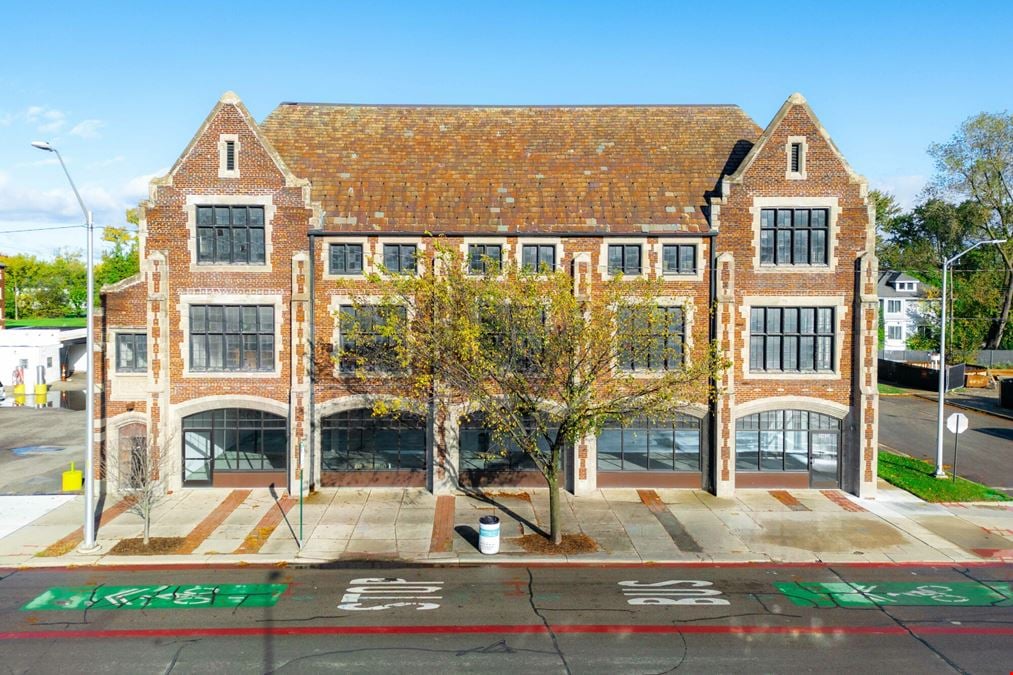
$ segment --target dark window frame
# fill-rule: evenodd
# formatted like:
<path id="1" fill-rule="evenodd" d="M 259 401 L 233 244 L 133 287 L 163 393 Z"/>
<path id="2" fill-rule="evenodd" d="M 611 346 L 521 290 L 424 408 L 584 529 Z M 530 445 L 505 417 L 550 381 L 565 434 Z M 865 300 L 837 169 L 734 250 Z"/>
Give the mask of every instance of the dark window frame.
<path id="1" fill-rule="evenodd" d="M 789 307 L 760 307 L 750 307 L 749 328 L 749 372 L 754 373 L 835 373 L 836 327 L 836 311 L 834 307 L 799 306 Z"/>
<path id="2" fill-rule="evenodd" d="M 828 267 L 830 246 L 830 209 L 825 207 L 813 208 L 802 208 L 779 207 L 761 209 L 760 218 L 759 259 L 762 266 L 770 267 L 783 266 Z"/>
<path id="3" fill-rule="evenodd" d="M 811 463 L 813 434 L 836 433 L 838 453 L 841 449 L 843 421 L 827 414 L 795 409 L 781 409 L 752 414 L 741 417 L 735 421 L 735 453 L 736 471 L 781 472 L 808 473 Z M 804 467 L 788 467 L 788 456 L 798 457 L 801 453 L 787 452 L 790 445 L 797 447 L 800 439 L 804 439 L 806 461 Z M 741 440 L 745 440 L 747 436 L 756 453 L 755 465 L 744 457 L 740 459 Z M 781 459 L 773 459 L 776 454 Z"/>
<path id="4" fill-rule="evenodd" d="M 276 333 L 274 305 L 197 304 L 189 306 L 189 363 L 191 372 L 275 372 L 277 337 Z M 213 358 L 220 349 L 221 366 L 213 364 Z M 251 356 L 256 365 L 249 365 Z"/>
<path id="5" fill-rule="evenodd" d="M 426 470 L 427 455 L 426 442 L 426 421 L 424 416 L 404 413 L 396 417 L 372 415 L 372 409 L 356 409 L 332 414 L 321 419 L 321 456 L 322 470 L 348 472 L 379 471 L 413 472 Z M 395 466 L 377 466 L 384 463 L 377 458 L 392 457 L 390 448 L 383 448 L 378 444 L 385 437 L 394 439 Z M 364 459 L 369 456 L 368 465 L 357 466 L 356 455 Z M 422 460 L 410 463 L 404 460 L 411 459 Z"/>
<path id="6" fill-rule="evenodd" d="M 697 259 L 697 244 L 662 244 L 662 274 L 668 276 L 694 275 L 698 272 Z"/>
<path id="7" fill-rule="evenodd" d="M 236 171 L 236 141 L 232 140 L 227 140 L 225 143 L 225 171 Z"/>
<path id="8" fill-rule="evenodd" d="M 198 265 L 240 265 L 259 266 L 266 265 L 266 211 L 263 205 L 196 205 L 196 256 Z"/>
<path id="9" fill-rule="evenodd" d="M 545 270 L 551 272 L 556 270 L 557 260 L 556 244 L 522 244 L 521 249 L 521 259 L 522 269 L 527 272 L 541 272 Z"/>
<path id="10" fill-rule="evenodd" d="M 391 273 L 408 273 L 413 274 L 417 272 L 417 257 L 419 252 L 416 244 L 383 243 L 383 264 L 387 271 Z"/>
<path id="11" fill-rule="evenodd" d="M 802 143 L 798 142 L 792 142 L 790 149 L 790 164 L 789 168 L 790 172 L 797 174 L 802 172 Z"/>
<path id="12" fill-rule="evenodd" d="M 514 443 L 511 438 L 497 434 L 486 426 L 481 413 L 472 413 L 459 424 L 459 461 L 460 471 L 494 472 L 521 472 L 538 471 L 537 466 L 528 454 Z M 548 440 L 539 437 L 539 446 L 544 453 L 549 452 Z M 533 423 L 531 419 L 526 417 L 523 422 L 529 429 Z M 472 436 L 479 446 L 474 448 L 470 447 Z M 505 450 L 505 454 L 499 454 Z"/>
<path id="13" fill-rule="evenodd" d="M 635 326 L 633 319 L 623 317 L 623 307 L 617 310 L 617 320 L 616 339 L 617 343 L 616 358 L 619 369 L 626 372 L 660 372 L 679 369 L 685 364 L 686 325 L 684 307 L 676 305 L 666 305 L 654 308 L 649 326 Z M 652 347 L 645 356 L 646 362 L 636 357 L 630 344 L 643 340 L 652 341 Z M 668 328 L 664 331 L 658 326 L 667 324 Z"/>
<path id="14" fill-rule="evenodd" d="M 257 473 L 274 472 L 287 472 L 289 459 L 288 434 L 288 422 L 285 417 L 264 411 L 244 408 L 220 408 L 184 417 L 181 423 L 184 448 L 188 447 L 187 436 L 195 433 L 206 440 L 211 450 L 209 478 L 213 479 L 214 474 L 249 472 Z M 270 464 L 265 449 L 265 433 L 276 436 L 275 441 L 281 441 L 283 465 L 278 468 Z M 240 448 L 239 443 L 245 439 L 248 443 L 253 434 L 253 447 Z M 229 440 L 235 440 L 234 458 L 229 456 Z M 224 441 L 223 452 L 215 453 L 216 443 L 220 440 Z M 253 464 L 255 459 L 260 467 L 240 466 L 240 462 Z M 184 484 L 186 484 L 186 462 L 184 457 L 183 468 Z"/>
<path id="15" fill-rule="evenodd" d="M 380 334 L 379 329 L 383 325 L 381 312 L 387 309 L 380 305 L 356 305 L 343 304 L 338 307 L 339 314 L 338 371 L 344 375 L 352 374 L 356 369 L 358 357 L 365 359 L 364 371 L 382 373 L 398 372 L 399 368 L 389 351 L 390 345 L 389 339 Z M 359 324 L 364 318 L 367 322 L 359 327 L 358 334 L 361 346 L 348 338 L 349 327 L 353 321 Z M 407 313 L 406 307 L 397 307 L 402 319 L 405 320 Z M 371 360 L 371 355 L 378 352 L 382 358 Z"/>
<path id="16" fill-rule="evenodd" d="M 147 360 L 147 333 L 135 332 L 116 333 L 115 352 L 116 373 L 146 373 L 148 369 Z M 131 351 L 124 364 L 124 349 L 127 345 Z"/>
<path id="17" fill-rule="evenodd" d="M 619 274 L 626 276 L 637 276 L 643 274 L 644 266 L 643 244 L 607 244 L 607 275 L 612 276 Z M 635 250 L 635 262 L 631 253 Z"/>
<path id="18" fill-rule="evenodd" d="M 503 244 L 499 243 L 468 243 L 468 274 L 478 276 L 488 274 L 490 265 L 494 262 L 497 270 L 502 268 L 503 262 Z M 495 255 L 491 254 L 495 250 Z"/>
<path id="19" fill-rule="evenodd" d="M 701 462 L 703 438 L 703 420 L 689 415 L 677 414 L 672 419 L 653 421 L 634 419 L 627 424 L 615 423 L 606 423 L 599 435 L 599 448 L 596 462 L 597 472 L 637 472 L 654 473 L 663 471 L 673 473 L 699 473 L 702 466 Z M 656 462 L 660 464 L 662 460 L 656 459 L 652 463 L 652 455 L 664 454 L 656 450 L 652 453 L 652 433 L 660 436 L 671 431 L 672 444 L 671 451 L 671 467 L 652 465 Z M 681 460 L 685 467 L 685 455 L 679 459 L 678 447 L 680 432 L 684 433 L 688 430 L 696 432 L 696 451 L 693 465 L 686 468 L 678 468 Z M 619 466 L 603 466 L 604 458 L 607 453 L 602 452 L 601 438 L 606 432 L 614 433 L 619 430 Z M 643 434 L 645 451 L 646 467 L 626 457 L 635 453 L 626 450 L 628 442 L 631 447 L 638 434 Z"/>
<path id="20" fill-rule="evenodd" d="M 365 262 L 364 255 L 365 248 L 362 243 L 346 242 L 329 243 L 328 252 L 328 274 L 333 275 L 350 276 L 363 275 Z"/>

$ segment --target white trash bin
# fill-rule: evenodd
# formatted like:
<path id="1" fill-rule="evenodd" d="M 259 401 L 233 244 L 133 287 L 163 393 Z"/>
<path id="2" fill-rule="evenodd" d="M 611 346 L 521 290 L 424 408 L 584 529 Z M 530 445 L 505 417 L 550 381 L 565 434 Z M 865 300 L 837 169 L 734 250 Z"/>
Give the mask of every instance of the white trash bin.
<path id="1" fill-rule="evenodd" d="M 480 526 L 479 531 L 479 549 L 481 553 L 489 555 L 498 553 L 500 546 L 500 519 L 495 516 L 482 516 L 479 521 Z"/>

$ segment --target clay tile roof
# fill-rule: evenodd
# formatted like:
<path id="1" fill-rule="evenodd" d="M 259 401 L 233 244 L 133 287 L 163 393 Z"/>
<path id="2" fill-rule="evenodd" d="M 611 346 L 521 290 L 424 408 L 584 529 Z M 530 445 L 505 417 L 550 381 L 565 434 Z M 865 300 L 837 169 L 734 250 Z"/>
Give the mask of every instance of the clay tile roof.
<path id="1" fill-rule="evenodd" d="M 710 229 L 703 208 L 722 175 L 733 172 L 762 131 L 738 106 L 608 106 L 562 107 L 372 106 L 283 103 L 264 120 L 261 128 L 294 175 L 311 180 L 312 198 L 324 207 L 324 229 L 461 230 L 577 232 L 582 230 L 699 232 Z"/>

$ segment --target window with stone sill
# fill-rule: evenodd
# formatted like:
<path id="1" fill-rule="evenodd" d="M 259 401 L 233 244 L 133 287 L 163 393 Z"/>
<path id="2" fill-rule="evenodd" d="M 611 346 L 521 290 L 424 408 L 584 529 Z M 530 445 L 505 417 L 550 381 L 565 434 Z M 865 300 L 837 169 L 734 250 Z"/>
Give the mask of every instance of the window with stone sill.
<path id="1" fill-rule="evenodd" d="M 142 373 L 147 372 L 147 333 L 118 333 L 116 337 L 116 371 L 120 373 Z"/>
<path id="2" fill-rule="evenodd" d="M 764 373 L 786 373 L 833 372 L 834 360 L 834 309 L 827 307 L 754 307 L 750 309 L 749 368 L 751 372 Z"/>
<path id="3" fill-rule="evenodd" d="M 761 210 L 760 233 L 760 264 L 767 266 L 826 266 L 828 258 L 829 222 L 829 210 L 825 208 L 778 208 Z"/>
<path id="4" fill-rule="evenodd" d="M 197 224 L 197 263 L 202 264 L 231 264 L 264 265 L 266 261 L 265 248 L 265 219 L 263 206 L 196 206 Z"/>
<path id="5" fill-rule="evenodd" d="M 273 306 L 241 305 L 192 305 L 190 309 L 190 370 L 194 372 L 254 372 L 273 371 L 275 367 L 275 327 Z"/>

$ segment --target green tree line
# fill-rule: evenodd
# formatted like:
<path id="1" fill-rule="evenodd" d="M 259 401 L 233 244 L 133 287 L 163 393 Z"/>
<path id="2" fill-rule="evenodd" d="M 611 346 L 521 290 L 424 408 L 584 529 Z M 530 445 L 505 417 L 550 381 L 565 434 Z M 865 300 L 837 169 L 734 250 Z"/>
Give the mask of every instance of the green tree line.
<path id="1" fill-rule="evenodd" d="M 923 281 L 932 296 L 939 297 L 943 263 L 979 241 L 1006 239 L 1005 243 L 984 245 L 963 256 L 953 265 L 948 294 L 948 348 L 956 361 L 981 349 L 1013 349 L 1013 331 L 1009 326 L 1013 296 L 1013 116 L 1006 112 L 997 114 L 982 113 L 967 119 L 949 141 L 928 147 L 937 167 L 935 176 L 910 212 L 902 209 L 891 194 L 874 191 L 870 195 L 876 207 L 878 256 L 881 270 L 903 271 Z M 931 317 L 925 317 L 928 330 L 909 339 L 909 348 L 938 350 L 938 303 L 934 304 Z"/>
<path id="2" fill-rule="evenodd" d="M 85 312 L 87 292 L 86 260 L 81 250 L 61 249 L 50 260 L 22 253 L 5 255 L 0 250 L 0 263 L 5 264 L 6 317 L 17 320 L 21 319 L 82 316 Z M 105 285 L 111 284 L 133 275 L 139 271 L 137 233 L 127 227 L 104 227 L 102 238 L 108 245 L 95 266 L 95 299 L 98 304 L 98 291 Z M 132 211 L 127 214 L 127 221 L 136 224 L 136 216 Z"/>

